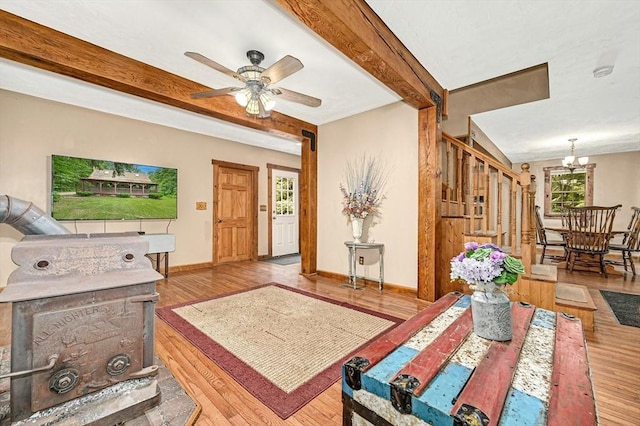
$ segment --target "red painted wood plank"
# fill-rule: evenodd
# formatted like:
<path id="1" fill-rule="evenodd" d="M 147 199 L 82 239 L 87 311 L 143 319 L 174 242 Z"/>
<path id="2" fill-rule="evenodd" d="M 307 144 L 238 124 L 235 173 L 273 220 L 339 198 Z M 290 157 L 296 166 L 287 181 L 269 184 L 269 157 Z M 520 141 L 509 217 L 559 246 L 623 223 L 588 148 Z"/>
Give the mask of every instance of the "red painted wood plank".
<path id="1" fill-rule="evenodd" d="M 549 426 L 587 426 L 597 424 L 597 419 L 594 395 L 590 375 L 586 346 L 581 322 L 577 319 L 569 319 L 561 314 L 557 314 L 554 360 L 554 368 L 552 373 L 551 390 L 547 420 Z"/>
<path id="2" fill-rule="evenodd" d="M 412 393 L 416 396 L 420 395 L 431 381 L 447 362 L 470 333 L 473 327 L 471 309 L 469 308 L 451 324 L 429 345 L 424 349 L 403 368 L 397 375 L 404 374 L 412 376 L 419 380 L 420 384 Z"/>
<path id="3" fill-rule="evenodd" d="M 436 301 L 427 308 L 410 318 L 399 326 L 395 328 L 384 337 L 398 345 L 402 344 L 440 315 L 459 300 L 464 295 L 461 293 L 455 293 L 451 292 Z"/>
<path id="4" fill-rule="evenodd" d="M 483 412 L 489 419 L 488 425 L 497 425 L 509 389 L 513 378 L 521 350 L 535 309 L 533 305 L 523 306 L 515 302 L 512 307 L 512 318 L 513 336 L 511 341 L 503 342 L 493 341 L 484 358 L 476 368 L 465 387 L 460 394 L 450 413 L 452 415 L 456 415 L 464 403 Z"/>
<path id="5" fill-rule="evenodd" d="M 394 350 L 414 335 L 421 329 L 459 300 L 464 295 L 453 293 L 449 293 L 436 301 L 427 308 L 415 315 L 386 334 L 380 339 L 373 342 L 354 355 L 354 357 L 360 357 L 369 360 L 370 364 L 361 371 L 367 371 Z"/>

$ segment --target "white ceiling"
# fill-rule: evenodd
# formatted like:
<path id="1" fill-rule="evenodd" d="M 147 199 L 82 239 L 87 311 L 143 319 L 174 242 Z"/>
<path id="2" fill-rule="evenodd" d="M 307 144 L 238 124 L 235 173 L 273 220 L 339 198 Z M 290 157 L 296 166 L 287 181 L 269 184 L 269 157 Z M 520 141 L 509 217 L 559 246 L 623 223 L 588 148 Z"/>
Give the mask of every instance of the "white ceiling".
<path id="1" fill-rule="evenodd" d="M 551 99 L 475 115 L 473 120 L 513 162 L 561 158 L 568 154 L 570 137 L 576 137 L 576 155 L 640 151 L 640 2 L 633 0 L 572 1 L 384 0 L 366 0 L 441 85 L 451 90 L 548 61 Z M 367 74 L 309 30 L 275 6 L 263 0 L 182 1 L 178 0 L 57 0 L 0 0 L 0 8 L 15 14 L 213 88 L 237 86 L 239 82 L 183 56 L 185 51 L 196 51 L 233 70 L 248 63 L 245 51 L 255 49 L 265 53 L 264 68 L 288 54 L 300 59 L 306 68 L 277 83 L 282 87 L 323 99 L 319 109 L 279 100 L 276 111 L 319 125 L 398 101 L 399 97 Z M 7 60 L 0 60 L 0 88 L 200 133 L 297 154 L 301 151 L 294 142 L 42 71 Z M 598 65 L 614 65 L 613 74 L 596 80 L 591 73 Z"/>

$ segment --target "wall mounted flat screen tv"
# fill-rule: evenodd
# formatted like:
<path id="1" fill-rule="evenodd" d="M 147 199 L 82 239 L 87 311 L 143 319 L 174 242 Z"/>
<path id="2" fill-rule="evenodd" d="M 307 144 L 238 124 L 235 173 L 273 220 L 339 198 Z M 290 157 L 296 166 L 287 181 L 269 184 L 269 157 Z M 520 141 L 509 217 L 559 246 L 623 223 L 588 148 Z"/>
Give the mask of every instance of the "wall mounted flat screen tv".
<path id="1" fill-rule="evenodd" d="M 149 165 L 133 164 L 112 161 L 89 159 L 58 155 L 51 155 L 51 216 L 57 220 L 130 220 L 153 219 L 177 219 L 177 169 Z"/>

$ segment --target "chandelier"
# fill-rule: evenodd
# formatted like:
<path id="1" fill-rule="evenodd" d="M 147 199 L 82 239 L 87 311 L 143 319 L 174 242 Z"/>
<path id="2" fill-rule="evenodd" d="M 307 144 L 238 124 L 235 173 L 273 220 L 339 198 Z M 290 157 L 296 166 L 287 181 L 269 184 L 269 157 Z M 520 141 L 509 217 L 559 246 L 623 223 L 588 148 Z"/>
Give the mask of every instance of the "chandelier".
<path id="1" fill-rule="evenodd" d="M 578 158 L 576 164 L 576 158 L 574 154 L 574 145 L 577 138 L 572 138 L 568 140 L 571 142 L 571 150 L 570 155 L 566 156 L 562 162 L 562 165 L 572 173 L 575 169 L 579 167 L 584 167 L 588 163 L 589 159 L 588 157 L 582 157 Z"/>

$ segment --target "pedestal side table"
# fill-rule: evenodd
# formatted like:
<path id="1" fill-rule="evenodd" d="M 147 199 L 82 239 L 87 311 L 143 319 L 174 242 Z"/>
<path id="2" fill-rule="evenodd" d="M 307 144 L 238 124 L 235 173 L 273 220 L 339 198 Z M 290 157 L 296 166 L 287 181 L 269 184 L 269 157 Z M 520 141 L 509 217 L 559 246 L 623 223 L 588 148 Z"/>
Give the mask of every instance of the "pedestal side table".
<path id="1" fill-rule="evenodd" d="M 359 249 L 377 249 L 379 257 L 379 276 L 377 279 L 379 286 L 379 290 L 383 290 L 384 276 L 384 243 L 371 243 L 347 241 L 343 243 L 349 249 L 349 275 L 348 273 L 349 283 L 352 285 L 353 289 L 360 289 L 365 287 L 363 286 L 357 287 L 357 279 L 365 279 L 376 280 L 375 278 L 369 278 L 363 275 L 357 275 L 356 252 Z"/>

